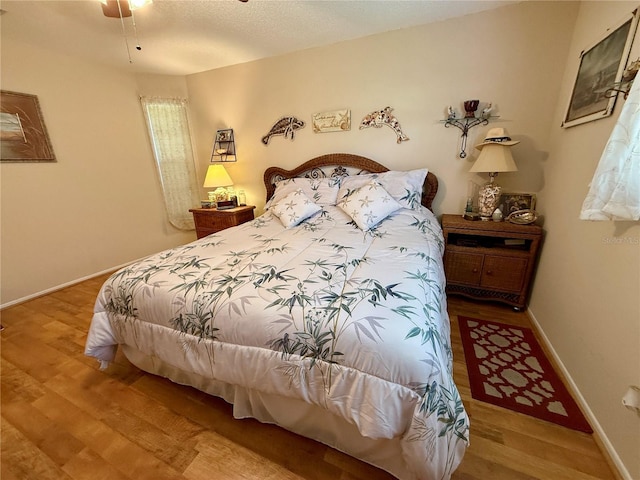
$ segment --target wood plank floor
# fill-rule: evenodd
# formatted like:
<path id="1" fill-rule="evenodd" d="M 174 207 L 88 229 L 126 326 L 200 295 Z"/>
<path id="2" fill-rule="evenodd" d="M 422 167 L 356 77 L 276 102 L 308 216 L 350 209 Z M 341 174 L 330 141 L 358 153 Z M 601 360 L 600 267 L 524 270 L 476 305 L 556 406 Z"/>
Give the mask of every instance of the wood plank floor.
<path id="1" fill-rule="evenodd" d="M 84 343 L 96 295 L 106 276 L 102 276 L 4 310 L 0 314 L 4 329 L 1 334 L 1 479 L 6 480 L 85 480 L 239 479 L 388 480 L 390 475 L 325 446 L 275 427 L 254 420 L 233 420 L 230 406 L 221 400 L 140 371 L 119 354 L 116 362 L 105 372 L 100 372 L 96 361 L 83 355 Z M 455 377 L 471 419 L 471 444 L 461 465 L 453 476 L 454 480 L 606 480 L 615 478 L 593 437 L 472 399 L 457 322 L 457 315 L 500 320 L 518 325 L 529 326 L 528 316 L 505 307 L 450 298 L 449 303 L 455 361 Z"/>

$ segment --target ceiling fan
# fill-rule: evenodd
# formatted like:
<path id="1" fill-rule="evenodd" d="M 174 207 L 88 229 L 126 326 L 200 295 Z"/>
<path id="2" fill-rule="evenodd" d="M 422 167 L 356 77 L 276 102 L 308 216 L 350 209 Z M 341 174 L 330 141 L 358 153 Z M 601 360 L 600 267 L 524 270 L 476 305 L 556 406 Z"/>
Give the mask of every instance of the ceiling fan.
<path id="1" fill-rule="evenodd" d="M 132 11 L 152 3 L 152 0 L 101 0 L 103 13 L 106 17 L 115 18 L 126 18 L 132 16 Z M 245 3 L 249 0 L 238 0 L 241 2 Z"/>
<path id="2" fill-rule="evenodd" d="M 113 18 L 124 18 L 132 16 L 132 11 L 152 3 L 152 0 L 101 0 L 103 14 L 108 17 Z"/>
<path id="3" fill-rule="evenodd" d="M 128 37 L 124 22 L 124 18 L 131 17 L 131 21 L 136 42 L 136 50 L 141 51 L 142 49 L 138 41 L 137 28 L 133 11 L 153 3 L 153 0 L 100 0 L 103 13 L 106 17 L 120 19 L 124 39 L 129 60 L 129 63 L 133 63 L 129 47 Z M 248 0 L 238 0 L 243 3 L 249 2 Z"/>

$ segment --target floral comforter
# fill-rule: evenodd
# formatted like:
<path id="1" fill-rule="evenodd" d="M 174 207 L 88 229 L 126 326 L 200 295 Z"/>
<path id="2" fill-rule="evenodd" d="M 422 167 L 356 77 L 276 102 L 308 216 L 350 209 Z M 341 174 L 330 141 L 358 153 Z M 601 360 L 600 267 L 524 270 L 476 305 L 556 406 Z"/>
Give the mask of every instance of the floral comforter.
<path id="1" fill-rule="evenodd" d="M 468 419 L 452 377 L 452 357 L 442 261 L 443 241 L 439 223 L 428 209 L 401 209 L 369 232 L 362 232 L 338 207 L 326 205 L 320 213 L 295 228 L 287 229 L 269 212 L 248 223 L 144 259 L 115 273 L 100 290 L 85 352 L 105 363 L 112 361 L 118 344 L 127 344 L 188 371 L 244 387 L 311 402 L 356 425 L 363 437 L 401 439 L 403 455 L 418 479 L 447 479 L 461 460 L 468 441 Z M 180 355 L 171 354 L 167 344 L 179 345 Z"/>

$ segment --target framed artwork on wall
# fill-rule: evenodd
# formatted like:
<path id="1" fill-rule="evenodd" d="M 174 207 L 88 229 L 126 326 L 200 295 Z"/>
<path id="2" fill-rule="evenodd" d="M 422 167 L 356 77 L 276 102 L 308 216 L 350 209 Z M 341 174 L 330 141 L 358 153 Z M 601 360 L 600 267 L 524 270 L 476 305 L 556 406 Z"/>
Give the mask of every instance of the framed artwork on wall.
<path id="1" fill-rule="evenodd" d="M 55 162 L 56 160 L 46 128 L 37 96 L 29 94 L 1 90 L 0 95 L 0 162 Z"/>
<path id="2" fill-rule="evenodd" d="M 600 39 L 593 45 L 581 52 L 578 71 L 565 117 L 562 126 L 566 128 L 611 116 L 614 108 L 617 95 L 607 95 L 607 90 L 621 79 L 628 59 L 636 29 L 638 17 L 636 9 L 620 23 L 608 29 L 604 37 Z"/>

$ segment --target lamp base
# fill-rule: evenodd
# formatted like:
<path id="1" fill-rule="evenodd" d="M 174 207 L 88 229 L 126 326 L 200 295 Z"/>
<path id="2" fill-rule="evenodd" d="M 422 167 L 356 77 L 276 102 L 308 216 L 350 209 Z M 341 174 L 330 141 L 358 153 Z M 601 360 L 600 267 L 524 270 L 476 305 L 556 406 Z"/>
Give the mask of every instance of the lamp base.
<path id="1" fill-rule="evenodd" d="M 210 202 L 226 201 L 228 198 L 228 196 L 226 188 L 222 187 L 218 187 L 215 191 L 209 191 L 208 194 L 208 198 Z"/>
<path id="2" fill-rule="evenodd" d="M 478 204 L 481 220 L 486 221 L 492 220 L 492 216 L 498 205 L 502 189 L 497 183 L 492 181 L 483 185 L 480 189 L 478 195 Z"/>

